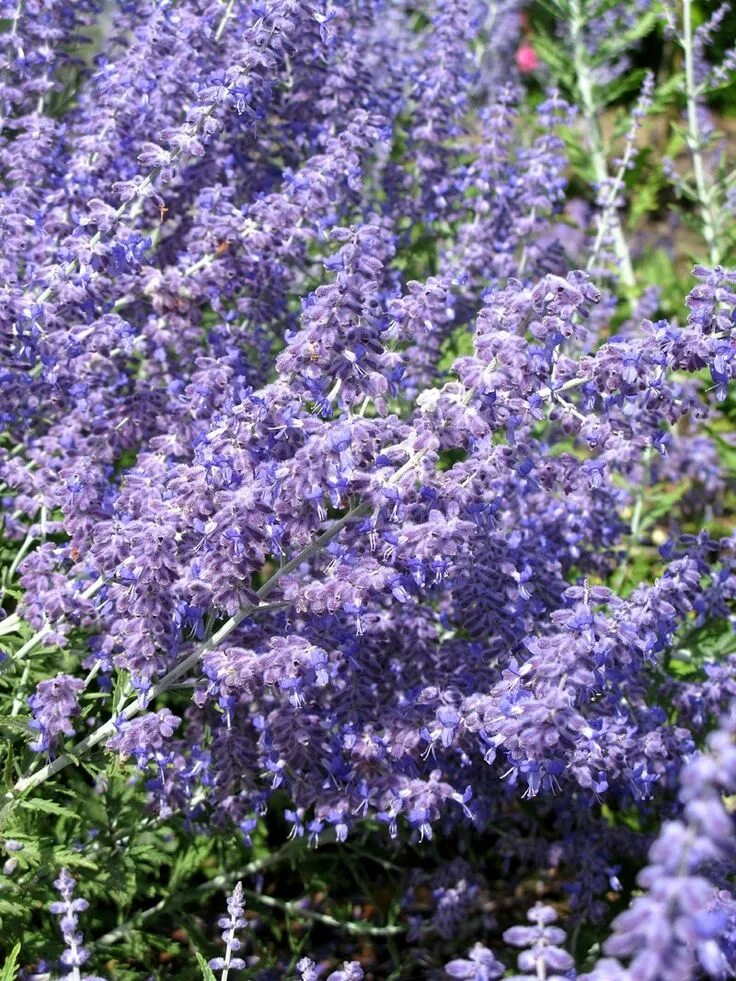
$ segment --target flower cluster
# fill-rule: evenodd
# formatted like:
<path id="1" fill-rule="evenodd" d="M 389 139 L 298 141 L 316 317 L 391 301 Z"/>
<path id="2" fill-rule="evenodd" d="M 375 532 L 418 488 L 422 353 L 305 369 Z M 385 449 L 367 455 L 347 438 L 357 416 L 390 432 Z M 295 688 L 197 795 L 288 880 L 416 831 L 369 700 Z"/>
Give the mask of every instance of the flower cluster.
<path id="1" fill-rule="evenodd" d="M 8 11 L 12 57 L 2 69 L 0 363 L 0 472 L 5 536 L 19 545 L 20 599 L 0 628 L 24 636 L 10 664 L 40 759 L 13 792 L 35 787 L 101 744 L 147 773 L 151 809 L 201 828 L 249 831 L 277 803 L 295 838 L 344 842 L 365 819 L 418 843 L 468 827 L 508 827 L 509 856 L 556 866 L 578 919 L 601 917 L 600 894 L 615 886 L 623 832 L 609 830 L 605 810 L 671 813 L 678 785 L 683 814 L 665 825 L 639 882 L 648 892 L 617 920 L 606 953 L 633 960 L 631 977 L 681 979 L 698 964 L 714 977 L 724 973 L 736 934 L 728 877 L 706 878 L 697 870 L 725 856 L 733 829 L 719 796 L 730 788 L 730 730 L 723 729 L 706 755 L 692 755 L 736 688 L 735 659 L 702 658 L 703 686 L 667 670 L 683 635 L 713 621 L 731 621 L 736 591 L 736 537 L 706 531 L 685 535 L 673 513 L 642 581 L 623 591 L 621 578 L 650 485 L 687 480 L 691 513 L 726 485 L 711 440 L 698 426 L 722 410 L 736 373 L 736 272 L 698 264 L 680 319 L 659 319 L 652 296 L 620 314 L 598 254 L 618 244 L 621 179 L 599 179 L 595 246 L 564 212 L 568 164 L 564 138 L 578 110 L 552 89 L 529 111 L 519 75 L 519 4 L 458 0 L 415 5 L 393 0 L 131 3 L 29 3 Z M 574 964 L 551 906 L 539 905 L 503 938 L 520 952 L 518 978 L 569 976 Z M 457 866 L 432 886 L 436 908 L 425 932 L 447 939 L 475 903 L 480 880 Z M 241 969 L 242 890 L 236 890 L 221 921 L 226 953 L 210 964 L 223 975 Z M 630 28 L 640 4 L 600 4 L 601 24 L 579 38 L 578 53 L 592 60 L 605 32 Z M 480 943 L 446 967 L 452 978 L 497 978 L 504 971 L 489 948 Z M 84 960 L 71 879 L 62 872 L 62 932 L 76 976 Z M 627 977 L 610 958 L 592 977 Z M 633 118 L 638 126 L 652 93 L 648 79 Z M 360 978 L 362 968 L 348 964 L 330 978 Z M 312 960 L 299 961 L 302 979 L 319 977 Z M 73 58 L 88 27 L 92 52 Z"/>
<path id="2" fill-rule="evenodd" d="M 638 882 L 645 892 L 634 899 L 630 907 L 614 921 L 612 934 L 605 946 L 606 953 L 615 956 L 603 959 L 589 977 L 598 981 L 633 976 L 644 979 L 677 979 L 705 974 L 717 978 L 728 977 L 736 955 L 736 904 L 728 888 L 736 841 L 733 818 L 725 802 L 736 790 L 736 711 L 733 707 L 718 729 L 709 736 L 707 750 L 689 761 L 680 774 L 680 795 L 683 816 L 665 823 L 649 854 L 649 864 L 640 872 Z M 616 958 L 632 959 L 627 971 Z"/>
<path id="3" fill-rule="evenodd" d="M 78 928 L 78 914 L 88 908 L 89 904 L 85 899 L 72 897 L 76 888 L 76 881 L 67 869 L 62 869 L 54 884 L 62 900 L 51 904 L 51 912 L 59 917 L 59 923 L 65 946 L 65 950 L 61 957 L 61 962 L 67 974 L 76 981 L 102 981 L 102 979 L 86 974 L 82 976 L 80 969 L 90 957 L 84 946 L 83 937 Z"/>
<path id="4" fill-rule="evenodd" d="M 243 917 L 244 908 L 242 883 L 238 883 L 227 901 L 228 916 L 220 919 L 219 924 L 223 931 L 222 937 L 225 947 L 225 956 L 210 960 L 209 965 L 213 970 L 222 970 L 221 978 L 225 981 L 230 970 L 242 970 L 245 966 L 245 961 L 240 957 L 234 955 L 240 948 L 241 944 L 237 934 L 239 930 L 245 927 L 246 923 Z"/>

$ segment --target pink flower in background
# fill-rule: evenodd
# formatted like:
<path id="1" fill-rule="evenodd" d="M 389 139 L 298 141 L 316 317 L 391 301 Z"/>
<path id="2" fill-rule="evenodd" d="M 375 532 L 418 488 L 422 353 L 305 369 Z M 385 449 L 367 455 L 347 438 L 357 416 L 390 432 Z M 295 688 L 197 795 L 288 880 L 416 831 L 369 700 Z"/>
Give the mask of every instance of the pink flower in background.
<path id="1" fill-rule="evenodd" d="M 539 65 L 539 59 L 532 45 L 525 39 L 516 51 L 515 60 L 520 71 L 525 73 L 535 70 Z"/>

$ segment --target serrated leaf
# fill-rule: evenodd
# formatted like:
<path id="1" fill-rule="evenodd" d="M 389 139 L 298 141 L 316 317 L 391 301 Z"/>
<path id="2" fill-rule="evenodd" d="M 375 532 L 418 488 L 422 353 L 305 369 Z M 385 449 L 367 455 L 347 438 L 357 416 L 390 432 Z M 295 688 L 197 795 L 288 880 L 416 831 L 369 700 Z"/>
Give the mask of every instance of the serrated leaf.
<path id="1" fill-rule="evenodd" d="M 21 948 L 20 941 L 14 947 L 5 962 L 0 973 L 0 981 L 13 981 L 16 977 L 18 969 L 18 958 Z"/>
<path id="2" fill-rule="evenodd" d="M 599 56 L 598 61 L 607 61 L 620 52 L 628 52 L 632 45 L 655 29 L 660 18 L 659 12 L 655 9 L 650 9 L 628 30 L 618 33 L 611 33 L 607 41 L 599 47 Z"/>
<path id="3" fill-rule="evenodd" d="M 213 972 L 205 958 L 198 952 L 195 952 L 198 963 L 202 972 L 202 977 L 203 981 L 217 981 L 217 980 Z"/>
<path id="4" fill-rule="evenodd" d="M 124 908 L 130 904 L 135 897 L 137 885 L 137 879 L 134 868 L 129 869 L 115 870 L 115 875 L 110 876 L 107 892 L 111 899 L 118 908 Z"/>
<path id="5" fill-rule="evenodd" d="M 671 101 L 674 96 L 683 92 L 685 84 L 684 72 L 674 72 L 671 76 L 658 84 L 653 95 L 653 108 L 654 112 L 660 112 Z"/>
<path id="6" fill-rule="evenodd" d="M 19 806 L 24 809 L 33 812 L 39 812 L 53 815 L 61 817 L 66 817 L 76 819 L 77 817 L 74 811 L 55 802 L 39 798 L 31 798 L 19 801 Z"/>
<path id="7" fill-rule="evenodd" d="M 28 728 L 27 721 L 22 718 L 7 716 L 0 716 L 0 729 L 2 729 L 24 735 L 28 734 Z"/>
<path id="8" fill-rule="evenodd" d="M 659 174 L 651 175 L 647 182 L 638 183 L 636 194 L 631 195 L 631 202 L 629 214 L 629 228 L 634 229 L 639 221 L 644 215 L 656 211 L 660 203 L 660 194 L 664 183 Z"/>
<path id="9" fill-rule="evenodd" d="M 0 899 L 0 916 L 6 916 L 17 917 L 21 909 L 20 905 L 5 899 Z"/>
<path id="10" fill-rule="evenodd" d="M 94 860 L 86 858 L 83 854 L 77 851 L 73 851 L 67 848 L 53 850 L 53 858 L 55 866 L 68 866 L 73 869 L 86 869 L 95 872 L 99 871 L 99 865 Z"/>
<path id="11" fill-rule="evenodd" d="M 658 493 L 651 507 L 649 507 L 640 524 L 640 533 L 652 527 L 659 519 L 672 510 L 674 506 L 684 495 L 688 491 L 689 485 L 684 482 L 675 487 L 672 491 L 665 493 Z"/>
<path id="12" fill-rule="evenodd" d="M 564 52 L 564 47 L 557 41 L 542 30 L 534 33 L 534 49 L 538 55 L 552 71 L 556 78 L 570 88 L 574 75 L 571 62 Z"/>
<path id="13" fill-rule="evenodd" d="M 204 859 L 209 851 L 208 843 L 196 842 L 176 854 L 170 875 L 169 889 L 175 890 L 181 886 L 193 873 L 200 869 Z"/>
<path id="14" fill-rule="evenodd" d="M 622 96 L 635 89 L 640 88 L 646 73 L 644 69 L 638 69 L 624 74 L 606 85 L 602 91 L 603 96 L 602 101 L 602 105 L 608 105 L 616 101 Z"/>

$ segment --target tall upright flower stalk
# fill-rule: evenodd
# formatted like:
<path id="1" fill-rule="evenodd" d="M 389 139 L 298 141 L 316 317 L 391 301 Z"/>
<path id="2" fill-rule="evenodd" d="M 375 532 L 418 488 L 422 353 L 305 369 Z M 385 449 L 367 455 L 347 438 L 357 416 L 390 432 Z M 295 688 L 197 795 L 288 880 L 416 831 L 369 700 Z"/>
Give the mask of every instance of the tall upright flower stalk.
<path id="1" fill-rule="evenodd" d="M 687 143 L 692 162 L 697 201 L 700 210 L 702 233 L 706 246 L 710 263 L 716 266 L 721 260 L 721 251 L 719 243 L 720 219 L 717 198 L 718 191 L 717 183 L 708 177 L 704 157 L 706 145 L 701 129 L 699 114 L 699 94 L 702 89 L 696 78 L 696 63 L 695 38 L 693 28 L 693 0 L 682 0 L 682 31 L 681 42 L 684 59 L 685 73 L 685 86 L 687 121 Z"/>
<path id="2" fill-rule="evenodd" d="M 583 138 L 588 144 L 595 181 L 602 197 L 602 206 L 598 236 L 610 235 L 617 262 L 622 284 L 628 289 L 633 289 L 637 283 L 629 248 L 616 203 L 621 185 L 618 175 L 614 179 L 611 175 L 601 127 L 601 106 L 597 98 L 595 81 L 589 54 L 584 37 L 584 29 L 589 20 L 585 7 L 587 0 L 570 0 L 567 28 L 570 34 L 572 62 L 574 70 L 574 84 L 577 89 L 582 120 L 584 125 Z M 596 254 L 600 247 L 598 243 L 594 250 Z"/>

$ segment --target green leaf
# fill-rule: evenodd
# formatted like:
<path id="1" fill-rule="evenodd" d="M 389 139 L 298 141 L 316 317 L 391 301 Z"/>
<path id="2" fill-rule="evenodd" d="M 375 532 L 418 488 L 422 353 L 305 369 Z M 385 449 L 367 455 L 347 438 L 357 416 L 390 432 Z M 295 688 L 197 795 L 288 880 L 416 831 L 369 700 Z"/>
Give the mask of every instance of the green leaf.
<path id="1" fill-rule="evenodd" d="M 474 334 L 465 326 L 463 325 L 454 329 L 452 333 L 443 344 L 442 354 L 439 362 L 438 367 L 441 372 L 446 372 L 450 370 L 455 360 L 460 357 L 472 354 L 474 349 Z"/>
<path id="2" fill-rule="evenodd" d="M 215 976 L 208 963 L 205 959 L 199 952 L 195 952 L 198 963 L 202 972 L 202 977 L 203 981 L 217 981 Z"/>
<path id="3" fill-rule="evenodd" d="M 656 211 L 660 205 L 660 196 L 665 184 L 664 178 L 660 171 L 648 175 L 646 180 L 639 179 L 636 185 L 636 193 L 630 196 L 630 204 L 628 226 L 631 230 L 635 229 L 640 219 L 646 215 Z"/>
<path id="4" fill-rule="evenodd" d="M 651 492 L 655 502 L 646 510 L 639 527 L 639 532 L 642 533 L 650 528 L 661 518 L 671 511 L 689 489 L 688 483 L 683 482 L 667 493 L 659 490 Z"/>
<path id="5" fill-rule="evenodd" d="M 119 909 L 127 907 L 135 897 L 138 883 L 136 873 L 135 864 L 127 854 L 122 855 L 118 854 L 111 857 L 103 870 L 102 877 L 105 883 L 106 893 Z"/>
<path id="6" fill-rule="evenodd" d="M 600 62 L 607 61 L 620 52 L 628 52 L 633 44 L 652 32 L 656 27 L 660 18 L 658 9 L 650 9 L 629 30 L 610 34 L 608 40 L 600 46 L 596 60 Z"/>
<path id="7" fill-rule="evenodd" d="M 76 820 L 77 816 L 74 811 L 55 802 L 39 798 L 31 798 L 19 801 L 19 806 L 28 811 L 45 813 L 61 817 L 71 818 Z"/>
<path id="8" fill-rule="evenodd" d="M 177 851 L 171 871 L 168 889 L 171 891 L 177 891 L 200 869 L 210 849 L 210 842 L 196 841 L 186 847 Z"/>
<path id="9" fill-rule="evenodd" d="M 668 78 L 658 83 L 653 96 L 653 105 L 652 109 L 654 113 L 658 113 L 662 112 L 675 96 L 679 95 L 684 91 L 685 81 L 684 71 L 676 71 Z"/>
<path id="10" fill-rule="evenodd" d="M 22 718 L 7 716 L 0 716 L 0 729 L 2 729 L 24 735 L 28 734 L 28 724 L 26 720 Z"/>
<path id="11" fill-rule="evenodd" d="M 601 105 L 608 105 L 616 101 L 631 90 L 640 88 L 646 73 L 644 69 L 639 69 L 622 74 L 618 79 L 606 84 L 602 91 Z"/>
<path id="12" fill-rule="evenodd" d="M 0 924 L 3 917 L 14 918 L 18 916 L 20 909 L 20 904 L 18 900 L 13 901 L 0 898 Z"/>
<path id="13" fill-rule="evenodd" d="M 681 308 L 682 296 L 681 287 L 676 270 L 665 250 L 661 248 L 647 250 L 638 267 L 641 282 L 656 285 L 660 291 L 660 306 L 665 314 L 670 315 Z"/>
<path id="14" fill-rule="evenodd" d="M 130 677 L 129 673 L 123 670 L 118 670 L 116 674 L 115 683 L 112 696 L 112 712 L 113 716 L 119 712 L 123 705 L 128 691 Z"/>
<path id="15" fill-rule="evenodd" d="M 20 941 L 14 947 L 5 962 L 0 973 L 0 981 L 13 981 L 16 977 L 18 969 L 18 958 L 21 948 Z"/>
<path id="16" fill-rule="evenodd" d="M 559 43 L 559 41 L 540 30 L 534 34 L 534 47 L 537 54 L 548 66 L 557 80 L 562 82 L 569 89 L 573 89 L 574 74 L 571 62 L 565 52 L 564 46 Z"/>

